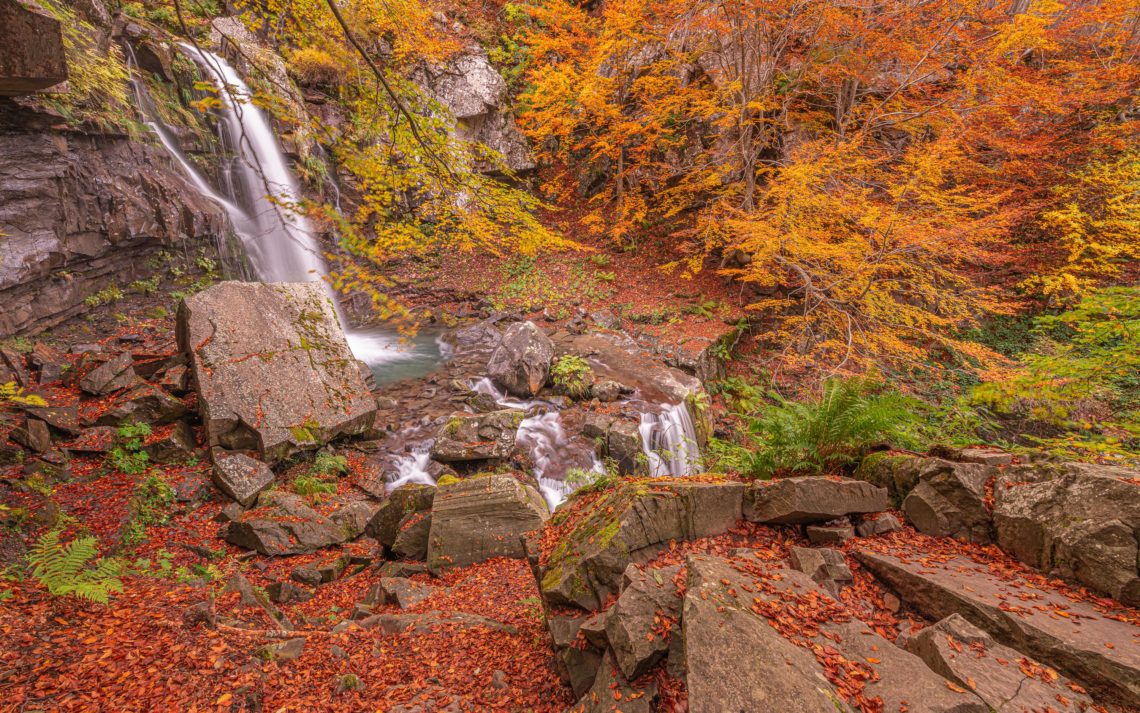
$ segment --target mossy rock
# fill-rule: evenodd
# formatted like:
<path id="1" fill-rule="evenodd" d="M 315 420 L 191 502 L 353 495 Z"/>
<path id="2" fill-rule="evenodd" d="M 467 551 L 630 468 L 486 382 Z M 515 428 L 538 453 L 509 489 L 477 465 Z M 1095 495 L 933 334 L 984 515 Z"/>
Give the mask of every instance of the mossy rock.
<path id="1" fill-rule="evenodd" d="M 543 597 L 552 606 L 572 606 L 593 610 L 619 589 L 622 575 L 629 563 L 647 560 L 675 540 L 689 540 L 722 533 L 735 525 L 741 517 L 744 484 L 730 481 L 714 482 L 679 480 L 642 480 L 624 480 L 594 499 L 583 498 L 560 510 L 550 525 L 558 532 L 559 541 L 546 563 L 538 568 L 538 581 Z"/>
<path id="2" fill-rule="evenodd" d="M 918 482 L 921 467 L 925 459 L 909 455 L 887 452 L 871 453 L 862 460 L 852 477 L 887 489 L 893 505 L 897 508 Z"/>

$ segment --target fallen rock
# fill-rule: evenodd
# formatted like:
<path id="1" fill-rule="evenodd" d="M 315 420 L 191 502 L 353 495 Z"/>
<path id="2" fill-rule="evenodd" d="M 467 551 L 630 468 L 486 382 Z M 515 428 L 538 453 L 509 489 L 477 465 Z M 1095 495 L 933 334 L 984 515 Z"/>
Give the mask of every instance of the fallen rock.
<path id="1" fill-rule="evenodd" d="M 304 652 L 305 638 L 296 638 L 278 643 L 268 644 L 260 648 L 257 652 L 258 656 L 268 661 L 293 661 L 299 659 Z"/>
<path id="2" fill-rule="evenodd" d="M 130 386 L 138 381 L 138 377 L 133 367 L 133 358 L 129 352 L 123 352 L 109 359 L 93 369 L 79 380 L 80 389 L 86 393 L 97 396 L 105 395 Z"/>
<path id="3" fill-rule="evenodd" d="M 345 541 L 354 540 L 365 532 L 368 524 L 375 514 L 377 508 L 374 504 L 364 501 L 353 501 L 336 510 L 329 515 L 330 520 L 340 529 Z"/>
<path id="4" fill-rule="evenodd" d="M 862 480 L 887 489 L 893 506 L 898 507 L 918 483 L 920 469 L 927 459 L 920 457 L 883 452 L 872 453 L 865 457 L 853 475 L 857 479 Z"/>
<path id="5" fill-rule="evenodd" d="M 908 520 L 921 532 L 934 536 L 952 537 L 988 545 L 993 540 L 991 516 L 985 504 L 986 487 L 998 473 L 994 467 L 971 463 L 958 463 L 937 459 L 927 459 L 918 470 L 918 482 L 903 502 L 902 509 Z"/>
<path id="6" fill-rule="evenodd" d="M 494 557 L 523 558 L 527 555 L 520 539 L 523 534 L 539 528 L 550 516 L 544 498 L 535 490 L 509 476 L 491 475 L 478 477 L 439 487 L 432 508 L 427 558 L 430 570 L 435 574 L 448 567 L 462 567 Z"/>
<path id="7" fill-rule="evenodd" d="M 893 515 L 889 513 L 880 513 L 865 517 L 856 529 L 860 537 L 867 537 L 894 532 L 900 530 L 902 526 L 898 519 Z"/>
<path id="8" fill-rule="evenodd" d="M 151 461 L 159 463 L 172 463 L 186 460 L 196 455 L 196 442 L 192 429 L 183 421 L 177 421 L 168 428 L 157 434 L 157 438 L 146 443 L 144 449 Z"/>
<path id="9" fill-rule="evenodd" d="M 223 282 L 185 299 L 178 309 L 178 346 L 188 354 L 209 445 L 235 450 L 257 449 L 265 462 L 276 463 L 298 449 L 317 448 L 337 436 L 361 434 L 371 426 L 377 409 L 374 398 L 366 387 L 344 337 L 331 302 L 320 283 L 281 283 Z"/>
<path id="10" fill-rule="evenodd" d="M 617 601 L 609 610 L 605 618 L 605 634 L 611 648 L 614 662 L 627 679 L 637 679 L 646 673 L 663 658 L 669 647 L 670 635 L 659 633 L 662 626 L 669 626 L 679 621 L 681 601 L 674 578 L 680 570 L 680 565 L 642 571 L 637 565 L 630 564 L 624 575 L 625 584 Z"/>
<path id="11" fill-rule="evenodd" d="M 1066 678 L 1056 676 L 1040 664 L 1024 657 L 1021 653 L 997 643 L 989 634 L 971 624 L 957 613 L 908 637 L 906 649 L 918 656 L 936 673 L 975 693 L 996 713 L 1019 713 L 1023 711 L 1055 711 L 1059 713 L 1079 713 L 1091 707 L 1093 702 L 1087 695 L 1074 691 Z"/>
<path id="12" fill-rule="evenodd" d="M 1140 646 L 1136 645 L 1137 625 L 1114 619 L 1088 602 L 1075 601 L 1050 590 L 995 576 L 987 567 L 962 556 L 946 559 L 914 561 L 861 548 L 854 551 L 859 562 L 896 592 L 903 601 L 931 619 L 941 619 L 956 613 L 988 633 L 996 640 L 1066 674 L 1094 693 L 1127 706 L 1140 706 Z"/>
<path id="13" fill-rule="evenodd" d="M 224 493 L 243 507 L 249 507 L 255 503 L 259 494 L 275 482 L 275 476 L 271 469 L 264 463 L 241 453 L 232 453 L 216 449 L 213 453 L 213 467 L 211 471 L 211 478 L 216 486 Z"/>
<path id="14" fill-rule="evenodd" d="M 647 561 L 673 541 L 691 540 L 725 532 L 739 522 L 744 488 L 743 483 L 728 481 L 714 482 L 677 479 L 671 480 L 625 481 L 604 493 L 592 506 L 589 515 L 582 518 L 563 535 L 564 541 L 537 570 L 540 590 L 547 604 L 597 610 L 608 597 L 619 592 L 624 572 L 630 563 Z M 576 511 L 572 499 L 569 505 L 559 508 L 552 521 L 553 526 L 559 526 Z"/>
<path id="15" fill-rule="evenodd" d="M 404 578 L 381 578 L 378 584 L 373 587 L 366 596 L 364 603 L 374 606 L 378 604 L 394 604 L 403 609 L 409 608 L 426 599 L 437 589 L 427 584 L 423 584 Z"/>
<path id="16" fill-rule="evenodd" d="M 313 586 L 330 583 L 340 578 L 348 567 L 350 559 L 349 555 L 333 555 L 296 568 L 291 573 L 290 577 L 295 581 Z"/>
<path id="17" fill-rule="evenodd" d="M 687 561 L 687 581 L 682 616 L 689 708 L 692 713 L 719 713 L 723 711 L 794 710 L 798 712 L 832 713 L 845 708 L 844 700 L 810 649 L 795 643 L 773 627 L 771 618 L 758 613 L 754 606 L 781 611 L 780 618 L 795 619 L 807 612 L 822 610 L 814 619 L 820 632 L 813 637 L 810 628 L 796 628 L 795 637 L 810 645 L 834 647 L 842 659 L 861 662 L 878 673 L 878 679 L 866 681 L 863 692 L 867 699 L 881 698 L 883 710 L 935 711 L 947 713 L 988 713 L 988 708 L 973 693 L 949 690 L 946 680 L 929 670 L 921 660 L 893 645 L 852 617 L 802 573 L 774 568 L 768 571 L 744 573 L 734 561 L 703 555 L 690 555 Z"/>
<path id="18" fill-rule="evenodd" d="M 244 512 L 241 519 L 231 521 L 226 527 L 225 539 L 232 544 L 267 555 L 288 555 L 308 553 L 346 541 L 345 533 L 332 520 L 309 507 L 300 496 L 283 492 L 263 492 L 258 498 L 258 508 Z"/>
<path id="19" fill-rule="evenodd" d="M 159 426 L 174 423 L 183 419 L 189 414 L 189 410 L 182 401 L 149 384 L 136 382 L 135 386 L 115 397 L 113 407 L 95 419 L 94 425 L 103 426 L 118 426 L 126 422 L 147 423 L 153 426 Z"/>
<path id="20" fill-rule="evenodd" d="M 392 552 L 397 557 L 410 560 L 426 560 L 428 553 L 432 516 L 431 512 L 415 512 L 406 515 L 399 525 L 397 534 L 392 546 Z"/>
<path id="21" fill-rule="evenodd" d="M 657 693 L 656 684 L 651 682 L 641 686 L 636 686 L 627 679 L 616 665 L 612 654 L 608 653 L 603 657 L 592 686 L 567 713 L 653 713 Z"/>
<path id="22" fill-rule="evenodd" d="M 509 456 L 515 444 L 515 435 L 524 416 L 522 410 L 506 409 L 480 414 L 458 414 L 453 416 L 437 433 L 431 448 L 431 458 L 444 463 L 503 459 Z"/>
<path id="23" fill-rule="evenodd" d="M 1013 467 L 1003 474 L 994 488 L 995 504 L 993 516 L 997 542 L 1002 548 L 1024 563 L 1079 583 L 1131 606 L 1140 606 L 1140 490 L 1135 483 L 1140 471 L 1108 466 L 1071 463 Z"/>
<path id="24" fill-rule="evenodd" d="M 47 424 L 39 419 L 27 418 L 25 424 L 12 430 L 9 435 L 11 440 L 37 453 L 44 453 L 52 449 L 52 438 Z"/>
<path id="25" fill-rule="evenodd" d="M 581 697 L 591 688 L 596 679 L 607 644 L 605 634 L 603 613 L 588 615 L 579 613 L 575 616 L 549 613 L 545 616 L 560 677 L 566 685 L 570 687 L 576 697 Z M 588 622 L 593 624 L 595 634 L 600 634 L 600 641 L 584 635 L 585 646 L 579 644 L 579 632 L 586 633 L 584 629 Z"/>
<path id="26" fill-rule="evenodd" d="M 374 538 L 384 546 L 391 549 L 399 532 L 399 526 L 406 516 L 412 513 L 430 510 L 436 493 L 436 487 L 419 484 L 406 484 L 394 490 L 378 508 L 366 526 L 365 533 Z"/>
<path id="27" fill-rule="evenodd" d="M 534 397 L 547 381 L 554 353 L 553 343 L 537 325 L 529 321 L 514 324 L 507 328 L 498 347 L 494 350 L 488 363 L 488 376 L 497 384 L 515 396 L 525 398 Z"/>
<path id="28" fill-rule="evenodd" d="M 1010 465 L 1013 461 L 1013 455 L 998 448 L 982 446 L 975 446 L 959 448 L 944 446 L 936 446 L 930 449 L 929 456 L 962 463 L 974 463 L 992 466 L 1003 466 Z"/>
<path id="29" fill-rule="evenodd" d="M 818 525 L 807 525 L 804 532 L 810 543 L 816 545 L 839 544 L 855 536 L 855 530 L 848 518 L 841 518 L 834 521 Z"/>
<path id="30" fill-rule="evenodd" d="M 837 599 L 842 588 L 853 582 L 853 575 L 845 560 L 844 554 L 834 549 L 818 548 L 792 547 L 790 551 L 790 563 L 792 568 L 806 575 Z"/>
<path id="31" fill-rule="evenodd" d="M 876 512 L 886 509 L 888 505 L 887 490 L 864 482 L 850 479 L 816 476 L 805 476 L 767 481 L 757 481 L 750 485 L 744 493 L 743 514 L 748 521 L 772 524 L 802 524 L 828 521 L 850 514 Z"/>
<path id="32" fill-rule="evenodd" d="M 21 408 L 30 417 L 45 421 L 52 429 L 65 436 L 77 436 L 83 432 L 78 415 L 78 408 L 74 406 L 58 406 L 36 407 L 25 406 Z"/>
<path id="33" fill-rule="evenodd" d="M 271 602 L 284 604 L 293 603 L 302 603 L 308 601 L 313 597 L 314 593 L 310 590 L 287 581 L 278 581 L 270 584 L 265 588 Z"/>

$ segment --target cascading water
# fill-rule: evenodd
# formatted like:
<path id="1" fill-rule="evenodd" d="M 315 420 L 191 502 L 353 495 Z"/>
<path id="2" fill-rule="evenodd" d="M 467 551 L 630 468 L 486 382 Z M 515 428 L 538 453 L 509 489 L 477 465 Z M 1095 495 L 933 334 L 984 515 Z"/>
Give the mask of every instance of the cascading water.
<path id="1" fill-rule="evenodd" d="M 655 477 L 668 476 L 680 477 L 692 474 L 700 469 L 700 452 L 696 432 L 687 407 L 684 403 L 665 405 L 659 413 L 648 411 L 642 413 L 639 429 L 651 476 Z"/>
<path id="2" fill-rule="evenodd" d="M 252 93 L 237 71 L 220 56 L 184 43 L 180 47 L 191 56 L 219 87 L 223 139 L 236 158 L 223 172 L 229 198 L 221 196 L 184 157 L 172 136 L 156 121 L 152 121 L 161 142 L 185 171 L 198 190 L 224 207 L 241 238 L 255 277 L 266 282 L 321 281 L 333 301 L 353 354 L 373 368 L 378 380 L 389 380 L 393 375 L 389 366 L 398 362 L 405 367 L 395 372 L 402 378 L 425 373 L 446 357 L 433 339 L 434 349 L 418 343 L 411 350 L 405 349 L 399 335 L 389 328 L 348 329 L 334 292 L 326 280 L 327 269 L 309 220 L 296 209 L 300 195 L 299 185 L 265 113 L 251 102 Z M 140 109 L 149 117 L 157 116 L 139 94 Z"/>
<path id="3" fill-rule="evenodd" d="M 484 377 L 471 385 L 474 391 L 490 395 L 501 407 L 522 409 L 528 414 L 521 422 L 516 433 L 515 443 L 529 452 L 534 466 L 534 474 L 541 492 L 552 511 L 575 489 L 575 484 L 567 481 L 564 476 L 569 469 L 577 466 L 584 470 L 605 473 L 604 465 L 594 452 L 583 448 L 566 437 L 560 413 L 554 405 L 544 401 L 515 399 L 498 390 L 490 379 Z M 550 477 L 559 467 L 563 478 Z"/>
<path id="4" fill-rule="evenodd" d="M 430 485 L 435 486 L 435 481 L 427 471 L 430 457 L 430 441 L 414 446 L 411 453 L 396 460 L 396 478 L 387 483 L 387 490 L 390 492 L 403 485 L 411 483 Z"/>

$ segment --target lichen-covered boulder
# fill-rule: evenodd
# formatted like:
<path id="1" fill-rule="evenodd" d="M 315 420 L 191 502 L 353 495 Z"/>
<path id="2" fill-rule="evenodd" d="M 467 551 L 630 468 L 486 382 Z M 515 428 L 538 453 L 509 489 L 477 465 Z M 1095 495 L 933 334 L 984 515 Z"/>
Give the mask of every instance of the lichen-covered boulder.
<path id="1" fill-rule="evenodd" d="M 316 448 L 335 437 L 362 433 L 372 425 L 376 410 L 375 400 L 368 390 L 346 342 L 331 301 L 319 283 L 284 283 L 274 284 L 223 282 L 185 299 L 178 311 L 178 342 L 189 357 L 208 444 L 235 450 L 256 449 L 267 463 L 276 463 L 298 449 Z"/>
<path id="2" fill-rule="evenodd" d="M 496 557 L 526 558 L 526 552 L 521 539 L 523 535 L 540 527 L 550 516 L 544 499 L 534 488 L 522 484 L 509 475 L 489 475 L 464 480 L 439 487 L 433 502 L 427 556 L 430 569 L 434 573 L 453 567 L 461 567 Z"/>
<path id="3" fill-rule="evenodd" d="M 492 354 L 488 363 L 488 376 L 497 384 L 515 396 L 526 398 L 536 395 L 548 380 L 555 346 L 542 330 L 531 321 L 513 324 L 505 331 L 501 342 Z"/>
<path id="4" fill-rule="evenodd" d="M 500 459 L 508 457 L 515 444 L 515 436 L 524 416 L 521 410 L 503 409 L 481 414 L 456 414 L 439 429 L 431 447 L 431 458 L 444 463 Z"/>
<path id="5" fill-rule="evenodd" d="M 270 491 L 261 493 L 258 499 L 257 507 L 242 514 L 240 518 L 229 522 L 226 527 L 225 539 L 232 544 L 267 555 L 291 555 L 308 553 L 351 540 L 352 536 L 331 517 L 326 517 L 312 508 L 301 497 L 291 493 Z"/>
<path id="6" fill-rule="evenodd" d="M 1080 463 L 1016 466 L 1002 475 L 995 486 L 994 528 L 998 545 L 1026 564 L 1078 582 L 1131 606 L 1140 606 L 1140 488 L 1135 484 L 1140 472 L 1124 468 Z"/>
<path id="7" fill-rule="evenodd" d="M 750 485 L 745 493 L 743 514 L 745 518 L 753 522 L 772 524 L 800 524 L 829 521 L 850 514 L 884 511 L 888 505 L 887 490 L 868 483 L 851 479 L 816 476 L 806 476 L 766 481 L 757 481 Z"/>
<path id="8" fill-rule="evenodd" d="M 935 536 L 946 536 L 986 544 L 992 541 L 992 519 L 985 503 L 987 485 L 996 476 L 997 470 L 992 466 L 974 463 L 956 463 L 939 459 L 925 459 L 919 469 L 917 484 L 903 501 L 902 508 L 908 520 L 921 532 Z"/>

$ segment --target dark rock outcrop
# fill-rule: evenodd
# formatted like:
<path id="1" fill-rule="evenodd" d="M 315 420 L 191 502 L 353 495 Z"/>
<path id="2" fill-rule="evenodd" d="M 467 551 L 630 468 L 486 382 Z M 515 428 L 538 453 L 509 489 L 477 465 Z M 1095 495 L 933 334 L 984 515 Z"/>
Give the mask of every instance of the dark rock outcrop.
<path id="1" fill-rule="evenodd" d="M 161 149 L 121 136 L 52 133 L 49 126 L 58 121 L 0 99 L 0 305 L 0 336 L 41 331 L 87 310 L 84 300 L 102 290 L 150 276 L 157 268 L 150 259 L 162 249 L 177 247 L 179 252 L 198 246 L 209 247 L 232 238 L 232 230 L 221 208 L 202 196 L 173 167 Z"/>
<path id="2" fill-rule="evenodd" d="M 992 541 L 992 526 L 990 514 L 985 504 L 986 487 L 997 475 L 995 467 L 972 463 L 956 463 L 939 459 L 925 459 L 918 471 L 918 482 L 902 503 L 903 512 L 918 531 L 934 536 L 951 537 L 986 544 Z"/>
<path id="3" fill-rule="evenodd" d="M 0 45 L 0 96 L 17 96 L 43 90 L 67 80 L 68 74 L 60 22 L 51 17 L 33 11 L 15 0 L 0 0 L 0 27 L 4 28 L 3 41 Z"/>

